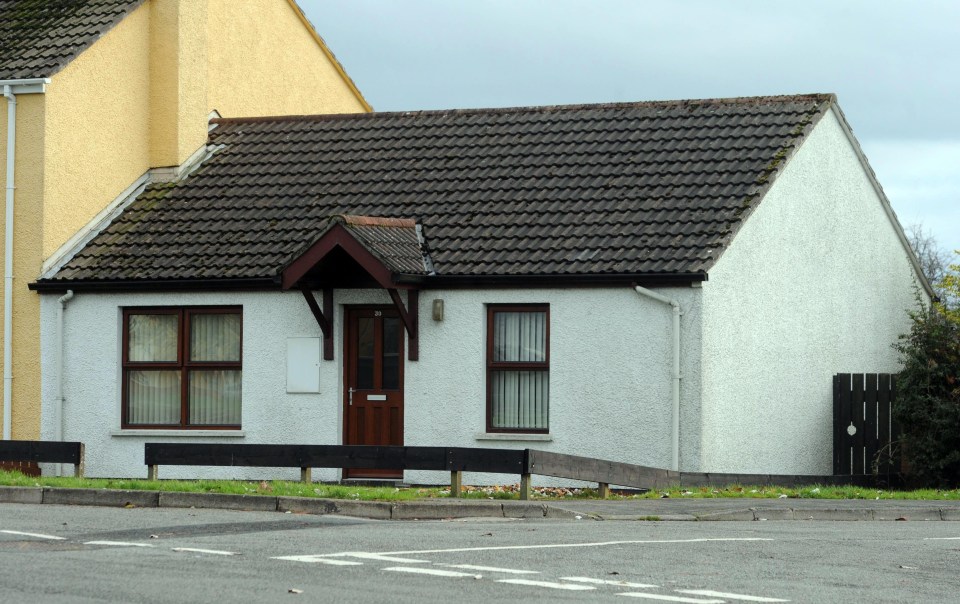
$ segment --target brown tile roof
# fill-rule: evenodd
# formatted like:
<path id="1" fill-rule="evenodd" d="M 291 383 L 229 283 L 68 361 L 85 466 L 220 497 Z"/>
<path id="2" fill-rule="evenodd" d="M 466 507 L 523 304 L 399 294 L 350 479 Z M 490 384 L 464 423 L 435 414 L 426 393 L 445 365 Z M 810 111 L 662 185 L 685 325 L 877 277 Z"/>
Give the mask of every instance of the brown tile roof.
<path id="1" fill-rule="evenodd" d="M 0 79 L 19 79 L 48 77 L 56 73 L 142 3 L 145 0 L 0 0 Z"/>
<path id="2" fill-rule="evenodd" d="M 776 97 L 484 110 L 220 120 L 209 141 L 221 149 L 188 179 L 176 185 L 153 185 L 51 278 L 60 282 L 213 279 L 270 279 L 325 230 L 332 215 L 362 215 L 415 219 L 420 226 L 438 276 L 493 277 L 704 274 L 760 199 L 790 154 L 834 100 L 832 94 Z"/>
<path id="3" fill-rule="evenodd" d="M 345 215 L 334 217 L 330 222 L 343 224 L 348 231 L 389 269 L 396 274 L 419 275 L 427 274 L 424 251 L 416 231 L 416 220 L 410 219 Z"/>

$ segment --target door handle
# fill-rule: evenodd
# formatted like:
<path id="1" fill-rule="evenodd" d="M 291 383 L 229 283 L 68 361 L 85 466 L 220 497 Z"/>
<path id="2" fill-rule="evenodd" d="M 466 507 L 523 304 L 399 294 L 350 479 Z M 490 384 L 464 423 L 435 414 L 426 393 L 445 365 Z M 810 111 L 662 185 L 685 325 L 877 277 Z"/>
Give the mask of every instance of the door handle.
<path id="1" fill-rule="evenodd" d="M 348 392 L 348 397 L 349 405 L 352 406 L 353 402 L 353 395 L 355 391 L 354 387 L 349 387 Z"/>

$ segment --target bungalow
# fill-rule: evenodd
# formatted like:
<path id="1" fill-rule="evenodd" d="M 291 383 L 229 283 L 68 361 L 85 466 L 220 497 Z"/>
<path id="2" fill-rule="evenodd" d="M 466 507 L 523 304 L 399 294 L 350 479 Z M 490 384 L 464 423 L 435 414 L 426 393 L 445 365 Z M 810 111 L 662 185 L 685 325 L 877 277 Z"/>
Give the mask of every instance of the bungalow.
<path id="1" fill-rule="evenodd" d="M 528 447 L 683 470 L 789 474 L 831 472 L 832 374 L 841 372 L 897 370 L 893 341 L 906 329 L 916 290 L 930 292 L 896 218 L 833 96 L 814 95 L 572 106 L 211 120 L 207 160 L 180 182 L 151 184 L 125 202 L 30 286 L 40 294 L 44 438 L 57 435 L 86 442 L 90 476 L 143 476 L 142 444 L 150 441 Z M 263 476 L 262 469 L 170 468 L 163 476 Z M 395 471 L 325 471 L 318 478 L 401 478 Z M 406 481 L 440 482 L 444 476 L 408 471 Z"/>

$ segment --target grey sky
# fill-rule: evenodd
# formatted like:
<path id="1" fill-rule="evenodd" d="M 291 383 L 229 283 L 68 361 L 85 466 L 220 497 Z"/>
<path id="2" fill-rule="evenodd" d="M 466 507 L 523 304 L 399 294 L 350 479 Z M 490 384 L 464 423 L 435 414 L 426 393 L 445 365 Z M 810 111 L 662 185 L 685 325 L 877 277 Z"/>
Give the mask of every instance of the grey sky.
<path id="1" fill-rule="evenodd" d="M 960 112 L 952 110 L 960 94 L 960 2 L 943 0 L 892 1 L 880 0 L 808 0 L 792 2 L 761 0 L 471 0 L 299 0 L 300 5 L 374 108 L 378 111 L 607 102 L 825 92 L 834 92 L 904 225 L 922 221 L 945 247 L 960 249 Z"/>

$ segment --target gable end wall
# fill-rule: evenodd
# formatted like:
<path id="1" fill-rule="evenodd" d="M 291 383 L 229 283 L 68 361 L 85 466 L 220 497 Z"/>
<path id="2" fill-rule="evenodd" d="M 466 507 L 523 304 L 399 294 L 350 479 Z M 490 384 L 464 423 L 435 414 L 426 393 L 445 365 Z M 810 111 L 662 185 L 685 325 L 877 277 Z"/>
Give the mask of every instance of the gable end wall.
<path id="1" fill-rule="evenodd" d="M 898 371 L 897 355 L 891 346 L 909 327 L 907 311 L 915 305 L 916 274 L 898 234 L 834 111 L 829 112 L 814 129 L 710 273 L 703 294 L 703 419 L 702 456 L 705 472 L 781 473 L 832 473 L 832 376 L 837 373 Z"/>

